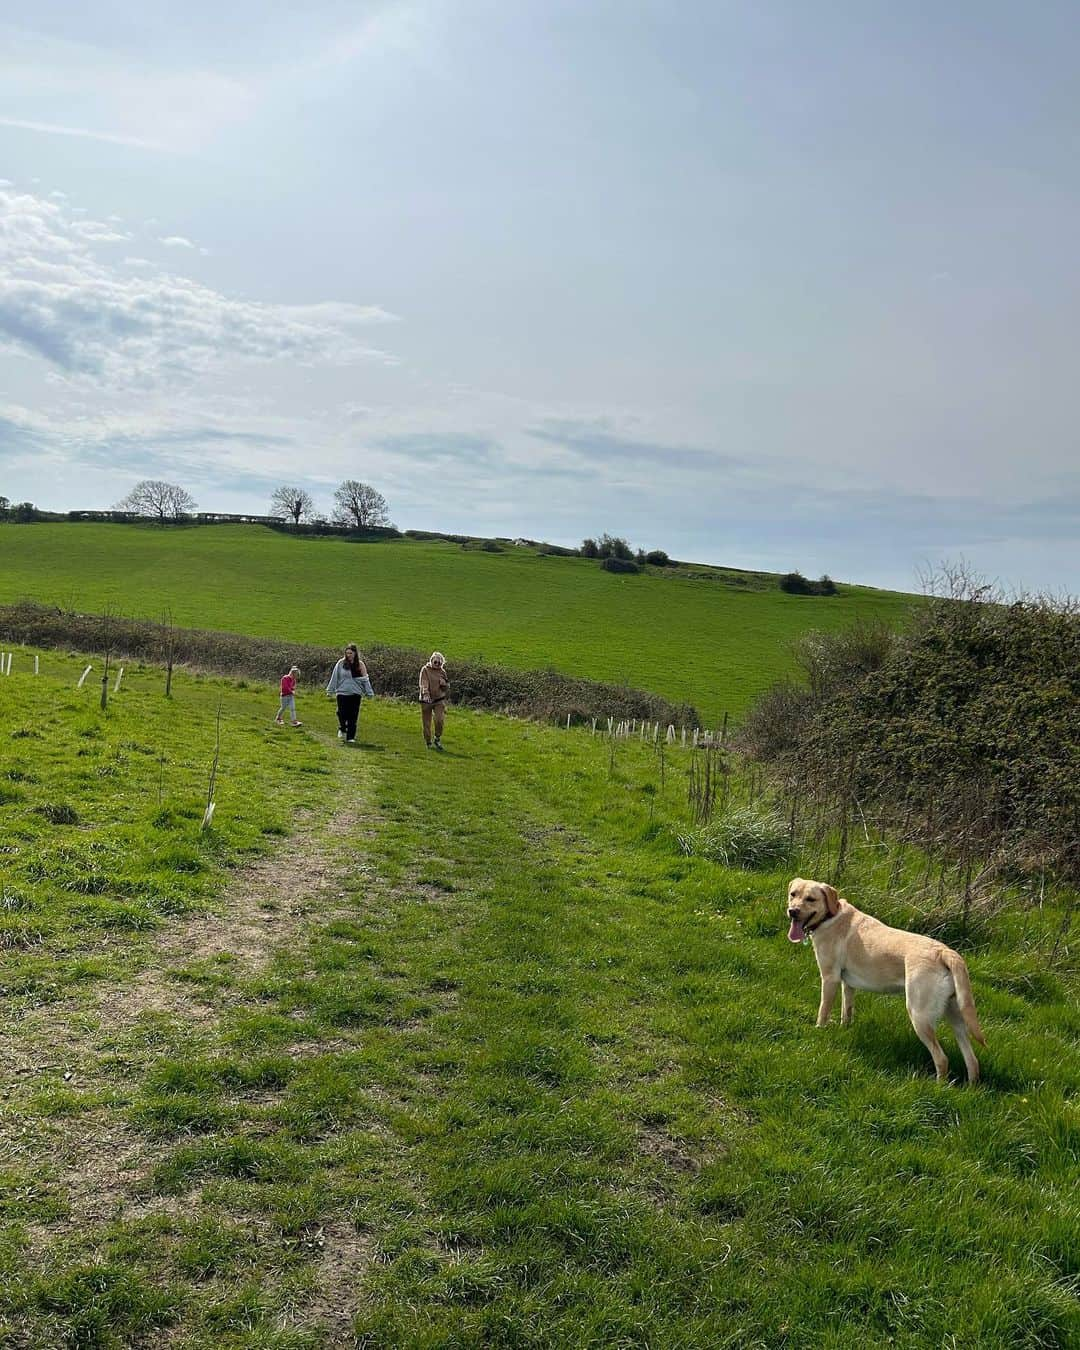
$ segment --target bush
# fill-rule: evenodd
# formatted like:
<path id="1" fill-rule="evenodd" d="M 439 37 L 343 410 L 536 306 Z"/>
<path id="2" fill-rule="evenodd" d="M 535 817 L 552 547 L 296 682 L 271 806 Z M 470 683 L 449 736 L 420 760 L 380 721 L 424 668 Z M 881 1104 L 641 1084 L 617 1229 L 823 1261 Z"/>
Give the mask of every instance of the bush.
<path id="1" fill-rule="evenodd" d="M 618 557 L 606 556 L 601 561 L 601 568 L 609 572 L 632 574 L 637 573 L 641 570 L 636 562 Z"/>
<path id="2" fill-rule="evenodd" d="M 790 857 L 792 849 L 788 826 L 779 816 L 746 807 L 736 809 L 696 830 L 680 833 L 677 838 L 680 851 L 688 855 L 705 857 L 726 867 L 738 867 L 751 870 L 775 867 Z"/>
<path id="3" fill-rule="evenodd" d="M 774 687 L 752 711 L 742 732 L 744 745 L 808 795 L 877 808 L 882 820 L 949 854 L 993 853 L 1019 871 L 1055 871 L 1070 885 L 1080 881 L 1080 771 L 1080 614 L 1076 603 L 1025 598 L 1009 602 L 963 579 L 947 578 L 943 591 L 915 610 L 909 629 L 898 636 L 874 626 L 830 635 L 808 634 L 797 650 L 807 681 L 801 688 Z"/>
<path id="4" fill-rule="evenodd" d="M 665 567 L 671 565 L 671 560 L 664 550 L 654 549 L 645 554 L 644 562 L 654 566 Z"/>
<path id="5" fill-rule="evenodd" d="M 806 687 L 791 680 L 784 680 L 770 687 L 750 708 L 739 731 L 739 746 L 752 757 L 765 762 L 775 762 L 795 755 L 805 733 L 813 702 L 812 695 Z"/>
<path id="6" fill-rule="evenodd" d="M 808 580 L 797 570 L 781 576 L 779 583 L 780 589 L 790 594 L 810 596 L 833 596 L 839 593 L 835 584 L 826 573 L 816 582 Z"/>
<path id="7" fill-rule="evenodd" d="M 500 553 L 504 551 L 500 544 L 491 539 L 485 539 L 480 546 L 481 550 L 490 553 Z"/>
<path id="8" fill-rule="evenodd" d="M 598 556 L 603 559 L 613 558 L 630 561 L 633 557 L 633 553 L 629 544 L 624 538 L 611 535 L 605 532 L 600 538 L 597 548 Z"/>
<path id="9" fill-rule="evenodd" d="M 586 538 L 583 542 L 580 551 L 581 556 L 590 559 L 594 559 L 600 556 L 597 541 L 591 538 Z"/>

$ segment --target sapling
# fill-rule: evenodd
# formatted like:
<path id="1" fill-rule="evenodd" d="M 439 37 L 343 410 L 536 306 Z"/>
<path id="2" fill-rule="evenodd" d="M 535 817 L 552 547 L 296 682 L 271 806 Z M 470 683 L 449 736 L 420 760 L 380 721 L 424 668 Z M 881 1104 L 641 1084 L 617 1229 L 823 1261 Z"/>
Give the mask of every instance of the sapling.
<path id="1" fill-rule="evenodd" d="M 206 830 L 212 822 L 215 806 L 216 777 L 220 753 L 220 740 L 222 703 L 219 697 L 216 719 L 216 726 L 215 749 L 209 776 L 207 799 L 207 803 L 200 829 Z"/>

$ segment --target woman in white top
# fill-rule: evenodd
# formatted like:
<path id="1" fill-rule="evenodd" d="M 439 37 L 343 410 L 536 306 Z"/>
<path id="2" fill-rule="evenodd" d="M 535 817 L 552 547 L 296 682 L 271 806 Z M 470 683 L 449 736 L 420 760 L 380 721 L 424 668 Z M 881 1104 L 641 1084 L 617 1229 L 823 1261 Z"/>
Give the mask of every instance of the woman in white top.
<path id="1" fill-rule="evenodd" d="M 360 659 L 356 645 L 350 644 L 335 665 L 326 690 L 328 696 L 336 696 L 339 740 L 343 740 L 348 744 L 355 744 L 358 718 L 363 697 L 373 697 L 373 691 L 365 663 Z"/>

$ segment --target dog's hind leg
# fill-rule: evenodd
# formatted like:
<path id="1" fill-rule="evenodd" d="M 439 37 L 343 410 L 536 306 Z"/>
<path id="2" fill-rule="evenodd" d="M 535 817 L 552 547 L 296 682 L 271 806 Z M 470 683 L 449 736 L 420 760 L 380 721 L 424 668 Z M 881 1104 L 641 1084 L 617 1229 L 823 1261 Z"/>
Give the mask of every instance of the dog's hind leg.
<path id="1" fill-rule="evenodd" d="M 963 1014 L 955 998 L 950 998 L 946 1008 L 946 1016 L 953 1030 L 965 1064 L 969 1083 L 977 1083 L 980 1077 L 980 1065 L 974 1052 Z"/>
<path id="2" fill-rule="evenodd" d="M 946 1006 L 950 999 L 950 991 L 936 971 L 927 971 L 909 967 L 906 975 L 905 990 L 906 1005 L 914 1030 L 933 1058 L 938 1082 L 948 1081 L 949 1064 L 948 1059 L 936 1035 L 936 1027 L 944 1015 Z"/>
<path id="3" fill-rule="evenodd" d="M 929 1051 L 933 1059 L 937 1078 L 939 1082 L 948 1082 L 949 1064 L 948 1059 L 937 1037 L 934 1025 L 921 1016 L 912 1015 L 912 1025 L 917 1035 Z"/>

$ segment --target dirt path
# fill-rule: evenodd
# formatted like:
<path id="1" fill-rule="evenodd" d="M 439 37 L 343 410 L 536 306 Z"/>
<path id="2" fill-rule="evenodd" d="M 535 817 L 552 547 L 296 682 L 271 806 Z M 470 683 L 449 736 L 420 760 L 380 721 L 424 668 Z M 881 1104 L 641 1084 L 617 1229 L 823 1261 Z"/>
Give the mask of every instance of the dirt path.
<path id="1" fill-rule="evenodd" d="M 152 1195 L 150 1181 L 155 1168 L 171 1149 L 130 1125 L 122 1107 L 132 1079 L 118 1068 L 116 1048 L 138 1042 L 142 1026 L 191 1024 L 193 1041 L 207 1042 L 229 997 L 183 977 L 183 971 L 221 961 L 234 983 L 266 969 L 277 951 L 302 941 L 306 928 L 357 911 L 343 886 L 365 867 L 362 840 L 378 827 L 370 806 L 369 775 L 357 775 L 354 755 L 342 755 L 333 778 L 332 811 L 301 815 L 296 830 L 271 852 L 230 873 L 219 904 L 212 911 L 174 921 L 151 937 L 133 981 L 95 983 L 91 1001 L 49 1003 L 0 1034 L 0 1093 L 25 1098 L 40 1090 L 43 1072 L 54 1086 L 59 1072 L 71 1093 L 97 1093 L 115 1098 L 108 1104 L 43 1122 L 17 1135 L 7 1130 L 0 1152 L 0 1168 L 12 1165 L 42 1176 L 63 1209 L 56 1219 L 29 1226 L 31 1246 L 41 1259 L 57 1240 L 117 1220 L 175 1213 L 191 1218 L 199 1211 L 198 1190 L 177 1198 Z M 350 1344 L 348 1329 L 360 1276 L 371 1257 L 371 1240 L 345 1223 L 326 1224 L 315 1236 L 315 1285 L 303 1325 L 324 1327 L 327 1346 Z M 183 1344 L 183 1328 L 175 1328 L 157 1344 Z M 332 1046 L 305 1042 L 307 1054 L 323 1053 Z M 148 1040 L 146 1062 L 156 1053 Z"/>

